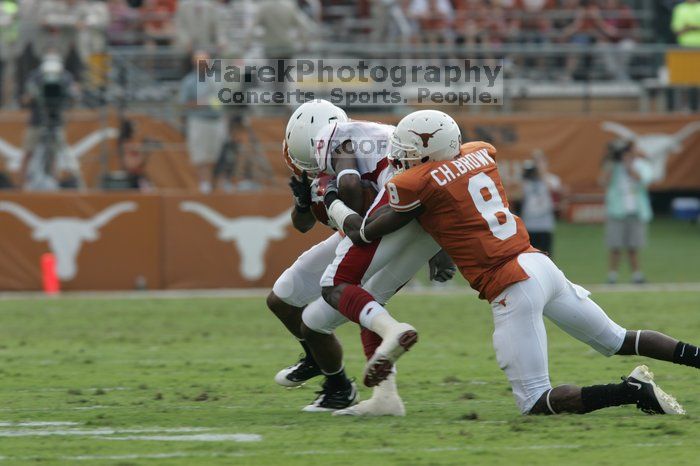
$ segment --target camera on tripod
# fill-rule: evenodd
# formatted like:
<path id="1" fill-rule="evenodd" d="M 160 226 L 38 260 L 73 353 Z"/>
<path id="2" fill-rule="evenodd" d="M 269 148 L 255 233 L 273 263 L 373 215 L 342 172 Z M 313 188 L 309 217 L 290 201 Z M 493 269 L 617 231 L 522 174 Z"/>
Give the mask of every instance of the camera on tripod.
<path id="1" fill-rule="evenodd" d="M 63 65 L 59 57 L 48 57 L 41 67 L 41 82 L 38 96 L 42 111 L 46 117 L 45 125 L 50 128 L 54 128 L 60 125 L 62 113 L 68 104 L 69 96 L 69 90 L 66 85 L 64 77 Z"/>
<path id="2" fill-rule="evenodd" d="M 625 139 L 615 139 L 608 144 L 605 158 L 613 162 L 621 162 L 625 155 L 631 151 L 633 147 L 633 142 L 629 140 Z"/>

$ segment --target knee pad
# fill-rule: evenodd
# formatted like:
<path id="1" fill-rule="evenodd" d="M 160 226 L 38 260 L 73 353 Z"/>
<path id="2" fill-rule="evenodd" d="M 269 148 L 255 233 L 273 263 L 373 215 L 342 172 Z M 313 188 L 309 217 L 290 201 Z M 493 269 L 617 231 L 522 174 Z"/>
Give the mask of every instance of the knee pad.
<path id="1" fill-rule="evenodd" d="M 345 317 L 321 298 L 320 298 L 307 305 L 302 314 L 302 321 L 308 328 L 316 332 L 324 334 L 332 334 L 336 328 L 348 321 Z"/>
<path id="2" fill-rule="evenodd" d="M 321 295 L 321 290 L 316 281 L 312 283 L 295 271 L 294 268 L 289 268 L 282 273 L 273 285 L 272 291 L 279 299 L 289 305 L 302 308 Z"/>

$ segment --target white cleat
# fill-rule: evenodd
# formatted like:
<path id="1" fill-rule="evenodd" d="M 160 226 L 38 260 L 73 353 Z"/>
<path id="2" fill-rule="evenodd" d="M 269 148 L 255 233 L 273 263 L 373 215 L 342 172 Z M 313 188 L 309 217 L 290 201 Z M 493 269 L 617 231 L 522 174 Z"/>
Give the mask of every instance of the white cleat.
<path id="1" fill-rule="evenodd" d="M 382 342 L 368 362 L 365 368 L 364 375 L 364 384 L 368 387 L 372 387 L 376 386 L 388 378 L 396 361 L 406 352 L 418 342 L 418 334 L 415 328 L 409 324 L 405 323 L 398 323 Z"/>
<path id="2" fill-rule="evenodd" d="M 372 397 L 348 408 L 339 410 L 333 412 L 333 416 L 354 416 L 361 417 L 392 416 L 403 417 L 406 413 L 404 403 L 396 391 L 395 378 L 393 375 L 386 380 L 374 388 Z"/>
<path id="3" fill-rule="evenodd" d="M 646 365 L 640 365 L 634 369 L 626 379 L 624 379 L 627 384 L 638 391 L 638 396 L 637 407 L 642 411 L 648 414 L 664 414 L 683 415 L 687 413 L 684 409 L 673 396 L 665 392 L 655 383 L 653 374 Z"/>

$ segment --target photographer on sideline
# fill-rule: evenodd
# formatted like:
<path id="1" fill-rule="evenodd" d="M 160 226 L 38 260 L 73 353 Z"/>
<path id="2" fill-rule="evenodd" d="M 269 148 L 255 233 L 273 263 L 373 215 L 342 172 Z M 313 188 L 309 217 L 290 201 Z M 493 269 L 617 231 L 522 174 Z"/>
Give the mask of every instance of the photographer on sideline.
<path id="1" fill-rule="evenodd" d="M 38 69 L 31 73 L 26 85 L 26 92 L 21 102 L 30 109 L 30 117 L 24 140 L 24 149 L 25 153 L 20 174 L 20 182 L 29 190 L 53 190 L 61 187 L 72 188 L 80 185 L 80 168 L 78 162 L 68 148 L 65 137 L 63 115 L 64 111 L 70 106 L 76 95 L 72 75 L 64 69 L 60 56 L 53 54 L 47 54 Z"/>
<path id="2" fill-rule="evenodd" d="M 609 252 L 609 264 L 608 283 L 612 284 L 617 283 L 621 251 L 626 249 L 629 259 L 633 283 L 645 283 L 645 277 L 641 270 L 638 251 L 645 246 L 647 223 L 653 218 L 652 210 L 647 187 L 653 179 L 653 168 L 644 155 L 634 146 L 633 142 L 623 139 L 616 139 L 608 145 L 608 151 L 604 159 L 600 181 L 601 185 L 606 186 L 606 195 L 605 199 L 607 216 L 606 229 L 606 241 Z"/>
<path id="3" fill-rule="evenodd" d="M 548 172 L 546 158 L 543 152 L 538 149 L 532 152 L 532 160 L 526 160 L 523 165 L 522 180 L 522 194 L 521 217 L 525 224 L 530 237 L 531 244 L 536 248 L 552 256 L 553 250 L 553 235 L 556 225 L 554 194 L 561 189 L 561 182 L 558 177 Z"/>

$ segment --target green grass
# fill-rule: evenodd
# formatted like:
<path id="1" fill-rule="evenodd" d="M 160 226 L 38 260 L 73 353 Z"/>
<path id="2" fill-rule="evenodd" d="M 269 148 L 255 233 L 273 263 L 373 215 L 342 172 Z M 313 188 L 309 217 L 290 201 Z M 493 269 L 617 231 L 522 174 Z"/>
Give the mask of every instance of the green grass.
<path id="1" fill-rule="evenodd" d="M 642 250 L 641 263 L 649 283 L 689 283 L 700 282 L 700 225 L 660 217 L 654 220 L 649 226 L 647 247 Z M 607 279 L 608 263 L 607 252 L 604 242 L 604 225 L 594 225 L 559 223 L 555 234 L 553 259 L 572 281 L 583 284 L 595 284 L 604 283 Z M 631 277 L 626 258 L 623 258 L 619 283 L 630 283 Z M 427 284 L 427 267 L 416 276 L 423 285 Z M 458 276 L 453 283 L 460 286 L 464 285 L 464 280 Z"/>
<path id="2" fill-rule="evenodd" d="M 642 251 L 641 260 L 643 269 L 651 282 L 700 282 L 700 227 L 696 224 L 661 218 L 653 221 L 650 225 L 648 233 L 648 246 Z M 607 252 L 605 248 L 603 226 L 599 225 L 581 225 L 560 223 L 555 238 L 555 260 L 571 280 L 581 283 L 601 283 L 607 279 Z M 626 262 L 623 262 L 621 281 L 629 281 L 629 275 Z"/>
<path id="3" fill-rule="evenodd" d="M 285 391 L 271 380 L 277 369 L 291 362 L 300 349 L 265 308 L 263 299 L 0 301 L 0 422 L 77 422 L 73 427 L 28 427 L 0 424 L 0 464 L 93 465 L 310 465 L 619 464 L 697 464 L 700 406 L 697 370 L 650 361 L 661 385 L 679 398 L 690 414 L 684 417 L 649 417 L 628 406 L 582 416 L 520 417 L 506 382 L 495 361 L 491 343 L 492 326 L 488 306 L 473 296 L 458 296 L 400 296 L 391 303 L 391 310 L 421 330 L 421 342 L 399 364 L 399 388 L 408 408 L 407 418 L 351 419 L 298 411 L 313 398 L 316 382 L 305 388 Z M 700 338 L 700 293 L 644 293 L 602 293 L 596 298 L 618 322 L 630 328 L 654 328 L 696 343 Z M 550 361 L 553 383 L 610 383 L 629 372 L 642 358 L 605 358 L 550 326 Z M 262 434 L 261 442 L 123 440 L 127 436 L 182 435 L 162 429 L 197 427 L 205 434 Z M 338 333 L 345 346 L 348 373 L 360 375 L 363 363 L 356 326 L 346 325 Z M 38 435 L 62 430 L 72 435 Z M 134 434 L 133 429 L 152 429 Z"/>

